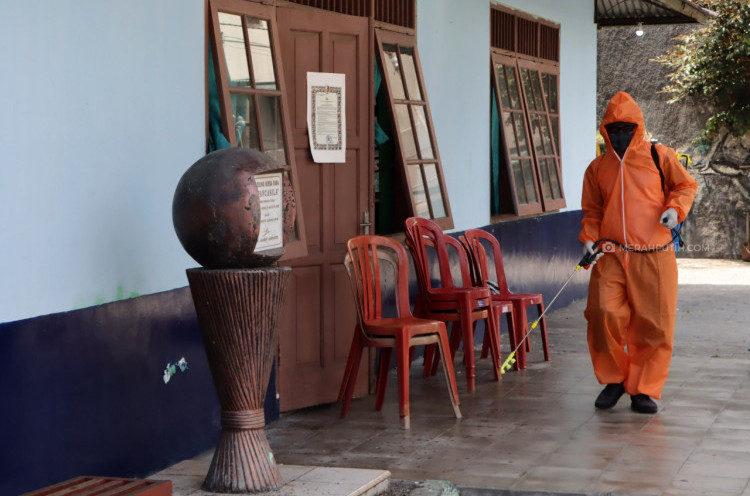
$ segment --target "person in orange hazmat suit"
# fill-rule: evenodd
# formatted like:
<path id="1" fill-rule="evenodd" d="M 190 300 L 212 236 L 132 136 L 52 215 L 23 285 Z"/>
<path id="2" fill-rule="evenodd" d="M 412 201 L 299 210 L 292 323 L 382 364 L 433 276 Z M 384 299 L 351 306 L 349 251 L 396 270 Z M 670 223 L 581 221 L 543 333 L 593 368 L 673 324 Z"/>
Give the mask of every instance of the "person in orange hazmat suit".
<path id="1" fill-rule="evenodd" d="M 585 172 L 582 196 L 583 219 L 579 239 L 584 245 L 584 252 L 593 253 L 595 241 L 605 239 L 598 247 L 604 253 L 592 267 L 587 305 L 584 314 L 587 320 L 587 342 L 597 381 L 606 385 L 595 401 L 595 407 L 602 409 L 612 408 L 624 393 L 631 395 L 631 409 L 641 413 L 655 413 L 658 407 L 653 398 L 659 399 L 667 377 L 672 353 L 677 297 L 677 269 L 671 230 L 687 216 L 697 189 L 697 184 L 678 160 L 673 149 L 656 144 L 661 174 L 651 151 L 651 143 L 645 140 L 645 122 L 640 108 L 629 94 L 619 91 L 610 101 L 602 120 L 600 131 L 605 140 L 606 152 L 592 161 Z"/>

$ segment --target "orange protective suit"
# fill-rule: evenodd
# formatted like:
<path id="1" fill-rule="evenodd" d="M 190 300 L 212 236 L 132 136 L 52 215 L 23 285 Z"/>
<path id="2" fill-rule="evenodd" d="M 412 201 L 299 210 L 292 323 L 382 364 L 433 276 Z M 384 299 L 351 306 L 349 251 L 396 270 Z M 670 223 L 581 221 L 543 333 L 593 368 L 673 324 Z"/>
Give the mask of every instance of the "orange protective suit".
<path id="1" fill-rule="evenodd" d="M 603 384 L 623 383 L 629 395 L 643 394 L 660 399 L 662 388 L 667 378 L 672 352 L 677 296 L 677 271 L 671 231 L 659 223 L 661 214 L 670 207 L 676 209 L 680 223 L 686 217 L 696 192 L 697 184 L 678 160 L 673 149 L 657 144 L 666 193 L 662 188 L 660 176 L 651 154 L 651 143 L 645 140 L 645 125 L 642 112 L 631 96 L 620 91 L 610 101 L 601 124 L 600 130 L 608 151 L 591 162 L 585 173 L 582 196 L 583 221 L 579 239 L 582 243 L 607 238 L 636 250 L 647 250 L 669 245 L 667 249 L 646 253 L 634 253 L 610 244 L 604 248 L 607 253 L 593 266 L 585 315 L 588 322 L 588 345 L 597 380 Z M 636 124 L 634 135 L 622 158 L 614 150 L 605 126 L 615 122 L 626 122 Z"/>

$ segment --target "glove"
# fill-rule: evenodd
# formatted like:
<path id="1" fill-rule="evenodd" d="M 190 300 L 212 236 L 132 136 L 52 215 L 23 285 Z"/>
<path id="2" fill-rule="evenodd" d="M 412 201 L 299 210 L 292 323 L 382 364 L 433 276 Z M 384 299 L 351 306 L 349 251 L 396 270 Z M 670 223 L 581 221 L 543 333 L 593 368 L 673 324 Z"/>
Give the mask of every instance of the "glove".
<path id="1" fill-rule="evenodd" d="M 593 249 L 594 242 L 592 241 L 585 241 L 584 244 L 584 255 L 590 254 L 594 254 L 595 252 L 594 247 Z M 604 253 L 600 251 L 595 257 L 591 263 L 592 267 L 596 262 L 596 261 L 604 255 Z"/>
<path id="2" fill-rule="evenodd" d="M 663 212 L 660 217 L 660 224 L 665 227 L 669 229 L 673 229 L 678 223 L 678 214 L 674 208 L 669 208 Z"/>

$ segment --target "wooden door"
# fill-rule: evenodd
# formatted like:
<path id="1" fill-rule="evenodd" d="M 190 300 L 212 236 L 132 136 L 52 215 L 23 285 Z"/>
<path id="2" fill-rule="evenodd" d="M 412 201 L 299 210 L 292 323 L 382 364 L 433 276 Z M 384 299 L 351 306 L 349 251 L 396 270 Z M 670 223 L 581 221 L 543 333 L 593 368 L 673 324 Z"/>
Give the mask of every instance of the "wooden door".
<path id="1" fill-rule="evenodd" d="M 301 198 L 301 207 L 304 211 L 308 256 L 287 262 L 293 267 L 292 278 L 281 322 L 280 337 L 279 378 L 280 408 L 285 411 L 336 400 L 356 320 L 356 313 L 349 281 L 343 263 L 347 239 L 364 231 L 361 226 L 365 210 L 372 219 L 372 159 L 370 83 L 372 79 L 368 19 L 306 8 L 278 7 L 277 16 Z M 345 73 L 346 97 L 346 163 L 314 163 L 309 149 L 306 113 L 306 72 Z M 367 392 L 367 359 L 363 361 L 356 394 Z"/>

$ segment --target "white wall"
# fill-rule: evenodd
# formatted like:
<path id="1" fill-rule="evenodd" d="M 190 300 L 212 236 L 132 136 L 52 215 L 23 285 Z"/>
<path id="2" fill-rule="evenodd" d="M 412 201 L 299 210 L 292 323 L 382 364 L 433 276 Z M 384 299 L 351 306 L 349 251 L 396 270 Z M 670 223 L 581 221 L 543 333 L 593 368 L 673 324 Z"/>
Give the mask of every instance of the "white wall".
<path id="1" fill-rule="evenodd" d="M 182 173 L 205 152 L 204 0 L 132 0 L 124 3 L 107 0 L 80 0 L 73 2 L 28 0 L 5 3 L 0 20 L 0 44 L 4 71 L 0 83 L 0 151 L 0 212 L 0 323 L 110 301 L 135 293 L 145 294 L 187 285 L 184 268 L 196 265 L 182 250 L 171 224 L 171 203 L 174 189 Z"/>
<path id="2" fill-rule="evenodd" d="M 490 89 L 489 36 L 489 0 L 422 0 L 417 3 L 417 27 L 419 51 L 456 228 L 459 230 L 489 224 L 489 93 Z M 561 61 L 560 90 L 563 185 L 568 209 L 579 209 L 583 172 L 595 154 L 596 114 L 596 27 L 593 21 L 593 2 L 585 0 L 502 0 L 502 4 L 561 24 Z"/>

